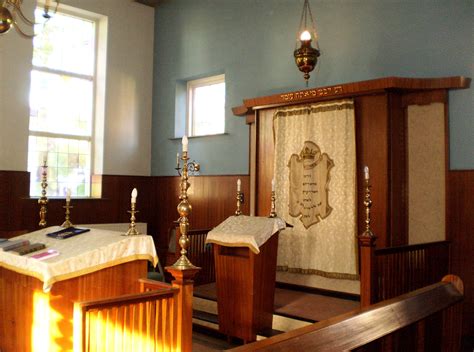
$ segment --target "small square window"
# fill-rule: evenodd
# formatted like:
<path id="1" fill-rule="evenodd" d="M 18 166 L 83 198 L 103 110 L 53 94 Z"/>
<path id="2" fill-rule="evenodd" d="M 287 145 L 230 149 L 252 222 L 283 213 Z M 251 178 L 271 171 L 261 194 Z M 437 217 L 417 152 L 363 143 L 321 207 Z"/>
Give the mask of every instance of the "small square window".
<path id="1" fill-rule="evenodd" d="M 208 77 L 187 82 L 187 135 L 192 136 L 199 136 L 221 134 L 225 132 L 225 75 L 221 75 Z"/>

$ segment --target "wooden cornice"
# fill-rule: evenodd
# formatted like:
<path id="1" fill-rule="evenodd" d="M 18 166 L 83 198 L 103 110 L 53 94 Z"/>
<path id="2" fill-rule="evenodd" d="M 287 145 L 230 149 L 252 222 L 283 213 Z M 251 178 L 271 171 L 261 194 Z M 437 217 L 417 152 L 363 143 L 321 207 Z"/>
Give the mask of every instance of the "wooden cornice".
<path id="1" fill-rule="evenodd" d="M 470 78 L 459 76 L 452 77 L 432 78 L 417 78 L 389 77 L 357 82 L 322 87 L 318 87 L 304 90 L 282 93 L 268 96 L 244 99 L 243 105 L 232 108 L 234 114 L 238 116 L 245 116 L 255 110 L 272 107 L 289 105 L 297 103 L 314 102 L 346 97 L 362 95 L 390 90 L 416 91 L 423 90 L 448 89 L 460 89 L 469 88 L 471 80 Z"/>

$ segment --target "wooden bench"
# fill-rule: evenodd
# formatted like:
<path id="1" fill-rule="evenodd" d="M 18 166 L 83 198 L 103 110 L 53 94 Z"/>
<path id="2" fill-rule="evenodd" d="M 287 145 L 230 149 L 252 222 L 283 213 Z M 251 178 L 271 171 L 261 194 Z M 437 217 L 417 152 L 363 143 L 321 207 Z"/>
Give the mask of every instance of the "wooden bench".
<path id="1" fill-rule="evenodd" d="M 457 276 L 448 275 L 440 282 L 374 305 L 356 310 L 330 319 L 267 339 L 233 349 L 236 352 L 261 351 L 347 351 L 351 350 L 364 351 L 459 351 L 461 335 L 461 302 L 463 298 L 463 283 Z"/>

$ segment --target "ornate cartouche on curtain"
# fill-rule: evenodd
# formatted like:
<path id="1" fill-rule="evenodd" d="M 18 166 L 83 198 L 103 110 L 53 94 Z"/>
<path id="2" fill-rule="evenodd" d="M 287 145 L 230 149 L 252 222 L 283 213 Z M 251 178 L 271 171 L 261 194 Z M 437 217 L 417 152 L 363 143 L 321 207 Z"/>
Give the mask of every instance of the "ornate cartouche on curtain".
<path id="1" fill-rule="evenodd" d="M 325 218 L 331 213 L 332 208 L 329 204 L 328 194 L 330 177 L 329 172 L 334 166 L 334 162 L 326 153 L 322 153 L 318 145 L 311 141 L 305 141 L 302 149 L 300 153 L 291 155 L 288 165 L 290 170 L 289 214 L 294 217 L 300 216 L 301 223 L 307 228 Z"/>

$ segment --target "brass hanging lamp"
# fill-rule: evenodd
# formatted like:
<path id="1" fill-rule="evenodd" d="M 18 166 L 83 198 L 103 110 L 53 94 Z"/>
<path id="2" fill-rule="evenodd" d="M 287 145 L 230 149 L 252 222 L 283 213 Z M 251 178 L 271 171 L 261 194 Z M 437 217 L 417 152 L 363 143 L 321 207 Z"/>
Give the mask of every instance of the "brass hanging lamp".
<path id="1" fill-rule="evenodd" d="M 20 27 L 24 25 L 34 27 L 36 23 L 28 18 L 23 12 L 22 7 L 23 0 L 0 0 L 0 35 L 7 33 L 13 26 L 18 33 L 22 36 L 26 38 L 33 38 L 35 34 L 29 34 Z M 50 13 L 49 13 L 52 1 L 53 0 L 45 0 L 43 16 L 47 21 L 51 17 Z M 56 8 L 54 11 L 55 13 L 59 4 L 59 0 L 56 0 Z"/>
<path id="2" fill-rule="evenodd" d="M 309 4 L 309 0 L 305 0 L 301 17 L 297 38 L 296 48 L 294 51 L 295 62 L 299 70 L 304 73 L 304 78 L 306 82 L 306 86 L 308 86 L 308 80 L 310 77 L 309 73 L 314 69 L 317 63 L 320 53 L 317 34 L 315 27 L 314 22 Z M 312 46 L 312 42 L 314 42 L 314 47 Z"/>

